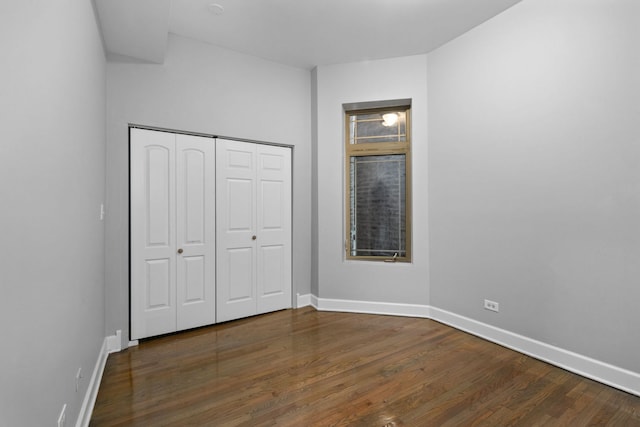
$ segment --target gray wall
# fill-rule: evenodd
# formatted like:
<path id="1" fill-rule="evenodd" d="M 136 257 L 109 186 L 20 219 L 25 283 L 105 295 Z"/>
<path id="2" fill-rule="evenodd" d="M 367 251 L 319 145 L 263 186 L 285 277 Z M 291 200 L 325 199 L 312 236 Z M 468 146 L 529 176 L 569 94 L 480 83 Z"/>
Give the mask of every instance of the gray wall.
<path id="1" fill-rule="evenodd" d="M 128 338 L 128 285 L 128 123 L 187 131 L 266 141 L 294 146 L 293 159 L 293 288 L 294 293 L 306 294 L 310 293 L 311 271 L 311 89 L 310 71 L 286 66 L 240 54 L 186 38 L 170 35 L 165 63 L 161 65 L 153 64 L 110 62 L 107 67 L 107 203 L 109 210 L 106 225 L 106 280 L 107 336 L 118 329 L 122 329 L 124 341 Z"/>
<path id="2" fill-rule="evenodd" d="M 311 137 L 312 151 L 311 155 L 312 169 L 312 178 L 311 194 L 312 198 L 311 221 L 312 230 L 311 239 L 311 254 L 312 258 L 311 271 L 311 295 L 319 296 L 319 265 L 318 242 L 319 237 L 318 210 L 318 108 L 318 96 L 317 73 L 317 67 L 311 71 Z"/>
<path id="3" fill-rule="evenodd" d="M 0 356 L 0 426 L 54 426 L 63 404 L 67 404 L 67 425 L 74 425 L 104 338 L 104 223 L 99 220 L 100 204 L 104 198 L 105 156 L 105 58 L 90 1 L 72 2 L 55 0 L 46 2 L 12 1 L 0 4 L 0 50 L 2 57 L 0 88 L 0 117 L 3 133 L 0 149 L 0 234 L 2 243 L 0 247 L 0 323 L 3 329 Z M 75 391 L 75 376 L 79 367 L 83 373 L 79 391 Z"/>
<path id="4" fill-rule="evenodd" d="M 431 305 L 640 373 L 640 285 L 640 16 L 640 3 L 632 0 L 566 0 L 532 0 L 523 2 L 428 55 L 429 113 L 429 187 L 431 246 Z M 484 297 L 501 303 L 499 315 L 482 309 Z"/>
<path id="5" fill-rule="evenodd" d="M 316 67 L 317 112 L 317 176 L 318 266 L 318 296 L 322 298 L 396 303 L 429 304 L 429 264 L 427 218 L 427 194 L 425 185 L 427 181 L 427 59 L 425 54 L 407 57 Z M 344 167 L 344 119 L 343 104 L 350 103 L 404 99 L 412 98 L 413 220 L 413 258 L 411 263 L 388 263 L 360 261 L 346 261 L 344 245 L 345 232 Z"/>

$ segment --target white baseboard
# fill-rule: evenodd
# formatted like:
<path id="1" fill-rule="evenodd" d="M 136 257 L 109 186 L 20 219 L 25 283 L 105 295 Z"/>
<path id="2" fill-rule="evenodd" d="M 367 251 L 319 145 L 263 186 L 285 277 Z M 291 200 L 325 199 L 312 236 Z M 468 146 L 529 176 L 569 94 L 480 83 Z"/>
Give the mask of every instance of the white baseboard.
<path id="1" fill-rule="evenodd" d="M 311 298 L 311 304 L 314 308 L 318 309 L 319 303 L 319 298 L 316 296 L 312 294 L 310 300 Z"/>
<path id="2" fill-rule="evenodd" d="M 401 316 L 414 317 L 430 318 L 430 307 L 425 305 L 411 304 L 391 303 L 350 300 L 329 299 L 323 298 L 317 298 L 317 303 L 316 308 L 321 311 L 334 311 L 360 313 Z"/>
<path id="3" fill-rule="evenodd" d="M 300 308 L 311 305 L 311 294 L 306 294 L 302 295 L 298 293 L 297 295 L 296 308 Z"/>
<path id="4" fill-rule="evenodd" d="M 321 298 L 311 295 L 309 299 L 311 303 L 317 310 L 389 315 L 429 318 L 495 343 L 546 362 L 577 374 L 635 395 L 640 396 L 640 373 L 631 371 L 573 352 L 551 345 L 444 310 L 426 305 L 385 303 L 375 302 L 331 299 Z"/>
<path id="5" fill-rule="evenodd" d="M 640 374 L 567 350 L 499 328 L 431 306 L 432 319 L 522 353 L 599 382 L 622 390 L 632 394 L 640 396 Z"/>
<path id="6" fill-rule="evenodd" d="M 76 427 L 88 427 L 90 421 L 100 385 L 107 359 L 108 354 L 121 350 L 121 331 L 117 330 L 116 335 L 105 337 L 94 368 L 76 423 Z"/>
<path id="7" fill-rule="evenodd" d="M 121 330 L 117 330 L 115 335 L 110 336 L 106 338 L 107 345 L 107 349 L 108 353 L 117 352 L 122 350 L 122 334 Z"/>

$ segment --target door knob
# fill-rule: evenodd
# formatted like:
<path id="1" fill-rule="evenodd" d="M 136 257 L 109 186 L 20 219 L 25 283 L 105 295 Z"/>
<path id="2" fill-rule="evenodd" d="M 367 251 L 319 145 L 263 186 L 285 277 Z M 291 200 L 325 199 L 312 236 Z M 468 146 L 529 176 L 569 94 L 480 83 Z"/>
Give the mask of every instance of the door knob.
<path id="1" fill-rule="evenodd" d="M 182 254 L 183 253 L 183 249 L 181 248 L 180 247 L 177 251 L 178 254 Z"/>
<path id="2" fill-rule="evenodd" d="M 256 234 L 255 236 L 254 234 L 252 237 L 252 240 L 256 240 L 257 238 Z"/>

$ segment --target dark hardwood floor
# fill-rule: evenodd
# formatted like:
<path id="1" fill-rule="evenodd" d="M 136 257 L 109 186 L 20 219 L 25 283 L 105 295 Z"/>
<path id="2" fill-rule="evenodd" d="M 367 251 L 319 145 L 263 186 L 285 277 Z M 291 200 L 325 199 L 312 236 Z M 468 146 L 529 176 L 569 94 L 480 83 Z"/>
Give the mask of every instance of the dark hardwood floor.
<path id="1" fill-rule="evenodd" d="M 91 422 L 91 426 L 343 426 L 475 426 L 585 426 L 589 425 L 640 426 L 640 398 L 589 380 L 433 321 L 425 319 L 316 311 L 309 307 L 230 322 L 145 341 L 138 346 L 109 356 Z"/>

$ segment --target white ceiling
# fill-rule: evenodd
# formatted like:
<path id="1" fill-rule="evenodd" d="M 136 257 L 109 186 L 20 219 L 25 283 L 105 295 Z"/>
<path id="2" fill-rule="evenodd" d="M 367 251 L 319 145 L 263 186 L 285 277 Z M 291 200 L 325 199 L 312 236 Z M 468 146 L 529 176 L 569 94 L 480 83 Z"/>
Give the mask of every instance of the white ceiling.
<path id="1" fill-rule="evenodd" d="M 151 62 L 163 62 L 169 33 L 185 36 L 239 52 L 293 66 L 311 69 L 315 66 L 426 53 L 462 34 L 522 0 L 95 0 L 107 51 L 112 55 L 121 55 Z M 225 9 L 221 15 L 211 13 L 209 5 L 216 3 Z"/>

